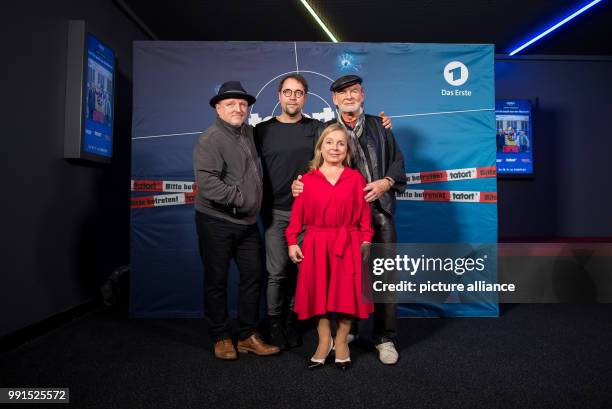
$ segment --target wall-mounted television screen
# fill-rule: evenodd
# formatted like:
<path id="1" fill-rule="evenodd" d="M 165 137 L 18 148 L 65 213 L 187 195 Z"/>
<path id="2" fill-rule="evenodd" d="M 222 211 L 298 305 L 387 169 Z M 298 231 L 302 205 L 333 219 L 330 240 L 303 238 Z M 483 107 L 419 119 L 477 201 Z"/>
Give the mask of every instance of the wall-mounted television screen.
<path id="1" fill-rule="evenodd" d="M 531 101 L 526 99 L 498 99 L 496 102 L 496 125 L 497 171 L 498 175 L 533 176 L 534 172 L 532 113 Z"/>
<path id="2" fill-rule="evenodd" d="M 84 98 L 85 122 L 83 137 L 83 151 L 93 154 L 112 158 L 114 98 L 113 100 L 115 75 L 115 59 L 114 52 L 88 32 L 87 37 L 87 59 L 86 94 Z"/>
<path id="3" fill-rule="evenodd" d="M 69 21 L 65 127 L 64 157 L 70 159 L 81 159 L 99 162 L 110 162 L 113 154 L 113 127 L 115 107 L 114 96 L 116 76 L 116 60 L 114 51 L 91 33 L 86 32 L 85 21 Z"/>

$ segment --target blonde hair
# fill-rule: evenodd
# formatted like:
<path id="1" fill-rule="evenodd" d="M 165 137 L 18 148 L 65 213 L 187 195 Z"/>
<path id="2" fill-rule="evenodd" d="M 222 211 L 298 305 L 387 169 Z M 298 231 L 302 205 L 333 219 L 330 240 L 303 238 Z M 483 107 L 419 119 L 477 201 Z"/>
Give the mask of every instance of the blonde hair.
<path id="1" fill-rule="evenodd" d="M 318 168 L 324 163 L 321 147 L 325 138 L 331 133 L 336 131 L 340 131 L 344 134 L 346 142 L 347 149 L 346 156 L 342 163 L 345 166 L 350 166 L 351 158 L 351 152 L 349 140 L 349 136 L 346 130 L 339 123 L 334 123 L 325 128 L 321 134 L 315 146 L 314 155 L 313 159 L 309 162 L 308 169 L 313 170 Z"/>

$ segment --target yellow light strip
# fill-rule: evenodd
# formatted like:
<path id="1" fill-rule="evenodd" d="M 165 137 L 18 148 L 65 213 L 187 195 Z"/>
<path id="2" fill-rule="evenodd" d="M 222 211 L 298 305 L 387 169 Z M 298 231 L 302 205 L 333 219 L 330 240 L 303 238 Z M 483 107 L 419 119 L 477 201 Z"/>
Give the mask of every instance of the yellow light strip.
<path id="1" fill-rule="evenodd" d="M 307 2 L 306 0 L 301 0 L 301 2 L 304 6 L 314 18 L 327 35 L 328 35 L 332 42 L 337 43 L 339 42 L 316 13 L 312 8 Z"/>

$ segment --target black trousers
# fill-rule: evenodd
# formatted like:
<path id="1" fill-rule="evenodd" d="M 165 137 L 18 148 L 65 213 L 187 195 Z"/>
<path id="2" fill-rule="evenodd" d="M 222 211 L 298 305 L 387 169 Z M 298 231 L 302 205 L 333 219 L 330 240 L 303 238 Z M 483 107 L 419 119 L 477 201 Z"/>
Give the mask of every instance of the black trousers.
<path id="1" fill-rule="evenodd" d="M 396 336 L 397 318 L 397 303 L 374 303 L 373 327 L 372 336 L 375 345 L 392 340 Z M 373 243 L 396 243 L 397 238 L 394 219 L 375 206 L 371 206 L 372 224 L 374 232 Z"/>
<path id="2" fill-rule="evenodd" d="M 230 260 L 233 256 L 240 271 L 238 316 L 240 339 L 246 339 L 255 332 L 258 323 L 262 276 L 262 246 L 257 224 L 247 225 L 241 225 L 210 216 L 196 211 L 196 224 L 199 241 L 199 248 L 204 268 L 205 315 L 210 325 L 210 334 L 213 341 L 231 338 L 231 327 L 227 310 L 227 286 Z"/>

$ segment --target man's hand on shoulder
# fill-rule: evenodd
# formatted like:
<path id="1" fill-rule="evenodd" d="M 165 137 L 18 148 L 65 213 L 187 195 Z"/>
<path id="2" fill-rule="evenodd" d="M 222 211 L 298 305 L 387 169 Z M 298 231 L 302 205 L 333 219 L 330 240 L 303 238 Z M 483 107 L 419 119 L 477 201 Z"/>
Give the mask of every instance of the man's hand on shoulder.
<path id="1" fill-rule="evenodd" d="M 302 175 L 298 175 L 297 179 L 292 182 L 291 188 L 293 197 L 298 197 L 303 191 L 304 185 L 302 181 Z"/>
<path id="2" fill-rule="evenodd" d="M 388 129 L 392 129 L 392 124 L 391 119 L 387 116 L 385 115 L 384 111 L 381 111 L 379 115 L 382 120 L 382 123 L 384 127 Z"/>

